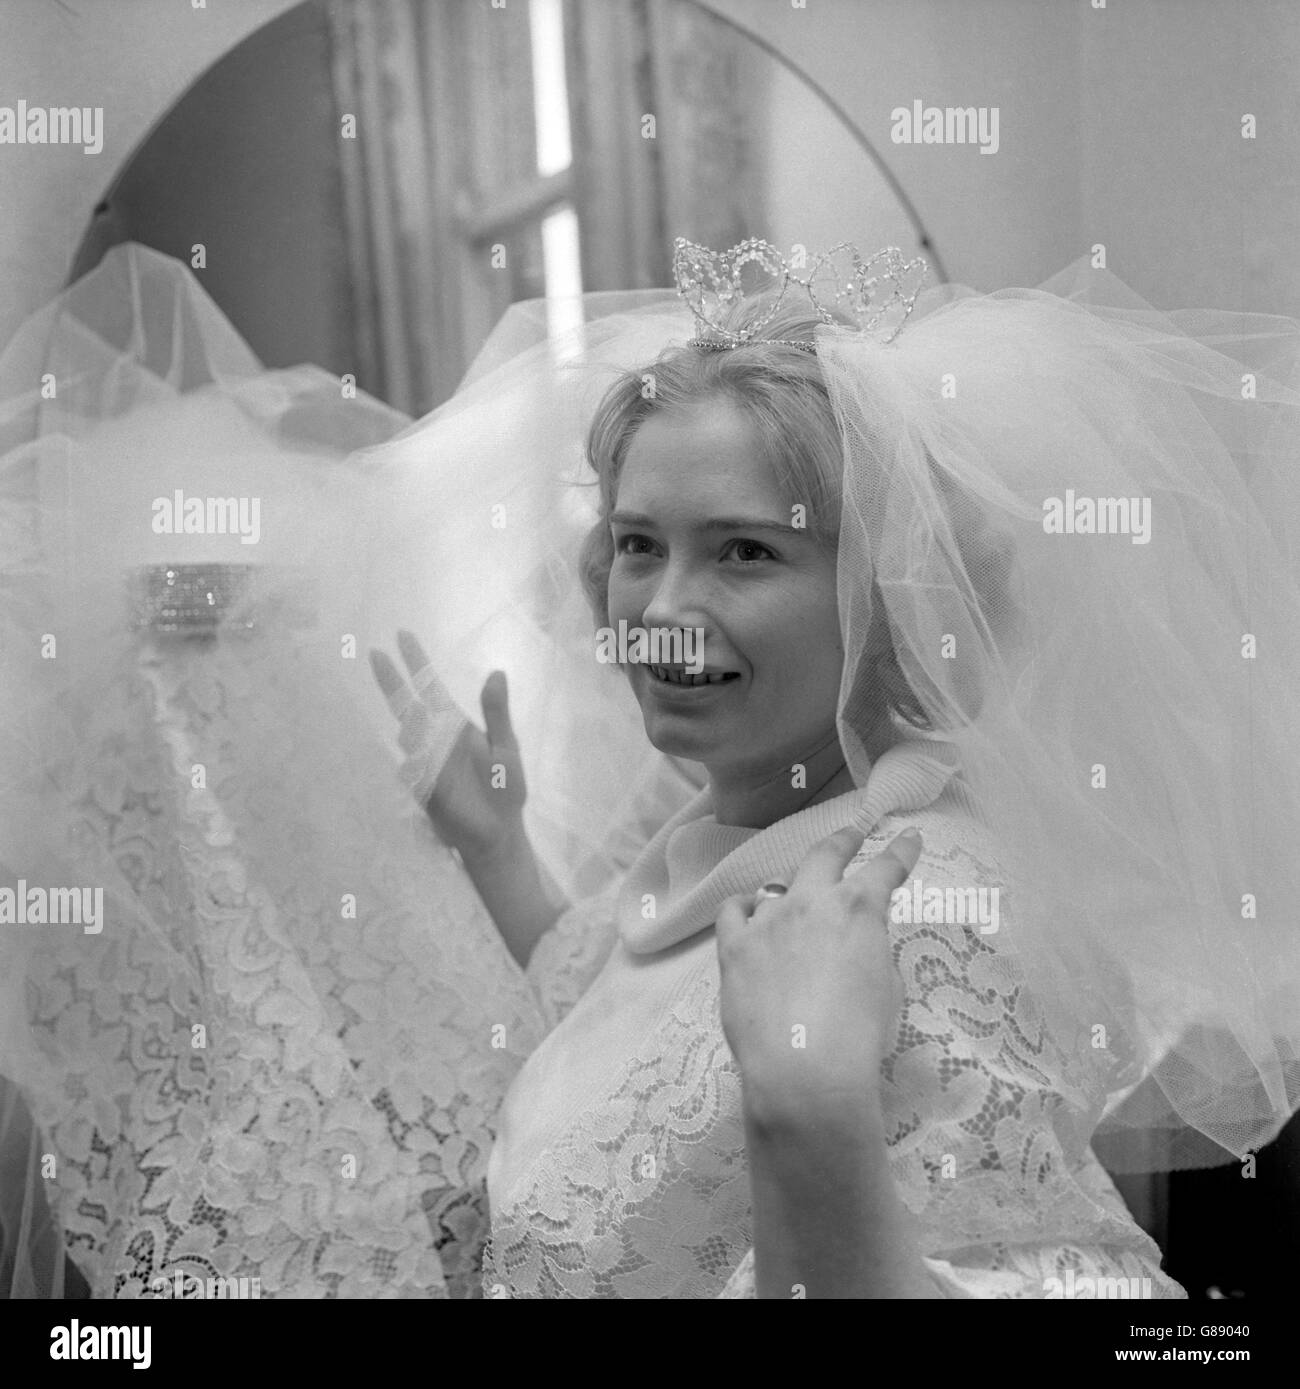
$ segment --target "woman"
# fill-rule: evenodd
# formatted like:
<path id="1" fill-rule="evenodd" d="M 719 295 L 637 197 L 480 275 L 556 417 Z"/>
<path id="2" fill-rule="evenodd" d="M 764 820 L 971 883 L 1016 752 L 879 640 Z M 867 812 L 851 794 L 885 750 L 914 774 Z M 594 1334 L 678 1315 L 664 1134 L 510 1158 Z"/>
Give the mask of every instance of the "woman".
<path id="1" fill-rule="evenodd" d="M 711 783 L 672 842 L 677 853 L 703 817 L 720 843 L 669 881 L 651 876 L 663 863 L 641 859 L 622 893 L 632 898 L 624 946 L 579 1006 L 585 1029 L 572 1013 L 527 1064 L 507 1103 L 490 1178 L 499 1193 L 491 1286 L 512 1292 L 696 1296 L 718 1291 L 731 1264 L 738 1263 L 749 1241 L 743 1189 L 744 1147 L 736 1072 L 717 1024 L 717 952 L 710 926 L 746 873 L 779 878 L 811 848 L 788 903 L 763 907 L 788 945 L 806 886 L 833 887 L 863 838 L 855 831 L 824 837 L 861 805 L 835 735 L 835 709 L 842 664 L 835 596 L 834 517 L 821 518 L 817 532 L 790 528 L 790 497 L 834 496 L 839 437 L 828 411 L 798 397 L 818 390 L 816 362 L 805 353 L 781 348 L 775 365 L 754 347 L 747 360 L 686 354 L 655 366 L 660 406 L 619 446 L 619 428 L 640 398 L 640 379 L 631 376 L 593 424 L 594 449 L 627 456 L 604 473 L 606 510 L 619 506 L 589 537 L 585 576 L 600 624 L 665 629 L 704 627 L 707 685 L 681 685 L 646 663 L 627 667 L 651 740 L 660 751 L 706 765 Z M 746 1093 L 750 1145 L 780 1167 L 816 1174 L 802 1202 L 823 1208 L 821 1220 L 788 1220 L 809 1238 L 810 1267 L 773 1270 L 769 1287 L 805 1285 L 810 1295 L 902 1295 L 934 1290 L 916 1256 L 885 1167 L 880 1120 L 858 1135 L 895 1007 L 883 934 L 835 963 L 836 948 L 865 926 L 827 894 L 813 899 L 809 947 L 792 957 L 841 979 L 838 1000 L 812 969 L 803 999 L 787 989 L 776 996 L 733 925 L 736 967 L 753 981 L 732 998 L 734 1052 L 753 1056 Z M 530 848 L 523 822 L 522 777 L 501 679 L 490 678 L 482 697 L 488 733 L 468 730 L 433 790 L 428 810 L 464 863 L 512 952 L 537 983 L 555 1018 L 615 945 L 606 903 L 593 941 L 587 911 L 564 915 Z M 566 1230 L 557 1248 L 552 1208 L 545 1240 L 533 1241 L 509 1197 L 531 1165 L 556 1170 L 556 1134 L 566 1154 L 584 1141 L 556 1124 L 613 1083 L 602 1109 L 625 1105 L 627 1131 L 601 1134 L 606 1153 L 602 1193 L 555 1192 L 572 1219 L 595 1221 L 609 1269 L 593 1267 L 593 1243 Z M 679 1220 L 672 1194 L 687 1178 L 722 1189 L 696 1212 L 712 1233 L 705 1267 L 660 1240 L 657 1258 L 618 1277 L 616 1264 L 642 1258 L 620 1212 L 636 1209 L 633 1225 Z M 846 1228 L 823 1186 L 837 1165 L 845 1176 L 877 1171 L 874 1218 L 900 1250 L 884 1258 L 880 1239 L 855 1238 L 838 1251 L 824 1231 Z M 744 413 L 721 393 L 737 373 L 772 395 L 771 416 L 800 482 L 783 490 L 749 432 Z M 683 1044 L 707 1067 L 682 1099 L 692 1112 L 690 1135 L 655 1134 L 642 1106 L 680 1065 Z M 880 920 L 908 865 L 901 862 L 899 880 L 854 881 L 859 911 L 873 907 Z M 787 842 L 741 866 L 729 852 L 778 822 Z M 675 993 L 692 995 L 689 1032 L 653 1027 Z M 780 1127 L 798 1112 L 821 1150 L 813 1167 Z M 519 1241 L 528 1246 L 537 1282 L 526 1288 L 511 1276 Z M 924 780 L 918 806 L 946 779 L 915 755 L 909 770 Z M 868 1252 L 879 1262 L 878 1281 L 841 1281 Z M 728 1098 L 701 1128 L 700 1094 L 725 1086 Z M 389 661 L 375 657 L 382 684 L 400 700 L 401 680 Z M 777 321 L 790 334 L 811 335 L 815 320 L 804 314 Z M 791 1051 L 791 1025 L 810 1030 L 810 1048 Z M 409 635 L 403 648 L 417 671 L 426 663 Z M 551 1266 L 579 1258 L 571 1285 Z M 493 790 L 489 768 L 500 758 L 506 786 Z M 724 524 L 740 498 L 749 521 Z M 648 896 L 657 904 L 648 923 L 642 907 Z M 716 1170 L 728 1139 L 727 1173 Z M 853 1179 L 830 1190 L 853 1193 Z"/>
<path id="2" fill-rule="evenodd" d="M 1012 919 L 1023 898 L 999 865 L 998 822 L 983 815 L 970 782 L 1006 810 L 1013 781 L 987 775 L 982 759 L 1014 726 L 1039 739 L 1053 726 L 1006 678 L 1044 656 L 1025 552 L 1011 534 L 1026 512 L 1011 467 L 999 478 L 967 469 L 971 419 L 953 406 L 953 446 L 916 410 L 917 477 L 903 477 L 894 360 L 844 313 L 826 313 L 790 285 L 758 297 L 739 294 L 742 246 L 722 313 L 700 314 L 700 334 L 620 377 L 596 410 L 585 449 L 600 486 L 600 514 L 583 548 L 583 580 L 601 629 L 694 631 L 703 643 L 703 668 L 635 660 L 626 671 L 650 741 L 665 754 L 704 765 L 709 786 L 660 830 L 618 889 L 572 908 L 537 861 L 523 823 L 523 772 L 500 675 L 483 686 L 484 733 L 463 727 L 443 767 L 455 715 L 413 636 L 402 637 L 404 659 L 425 690 L 432 720 L 385 657 L 374 656 L 435 825 L 460 856 L 513 955 L 527 970 L 553 1028 L 506 1095 L 489 1173 L 492 1236 L 485 1266 L 488 1291 L 507 1296 L 708 1296 L 755 1289 L 763 1296 L 1051 1296 L 1102 1278 L 1137 1295 L 1179 1295 L 1088 1146 L 1107 1097 L 1163 1056 L 1124 1032 L 1095 1047 L 1127 1002 L 1094 1013 L 1092 1056 L 1072 1032 L 1053 1032 L 1025 979 L 1061 982 L 1062 958 L 1044 968 L 1047 942 Z M 885 904 L 917 860 L 902 840 L 860 865 L 906 821 L 925 832 L 917 876 L 943 896 L 1001 904 L 1001 919 L 921 914 L 884 926 Z M 1045 800 L 1008 824 L 1010 839 L 1040 845 L 1027 820 L 1051 807 L 1055 834 L 1072 825 L 1059 787 L 1070 738 L 1015 769 Z M 1123 977 L 1103 970 L 1123 950 L 1104 911 L 1085 921 L 1070 947 L 1080 996 Z M 1134 794 L 1115 807 L 1073 815 L 1074 835 L 1126 836 L 1145 811 Z M 987 411 L 1005 399 L 1007 380 L 956 354 Z M 1173 1056 L 1197 1011 L 1185 994 L 1161 1016 Z M 679 242 L 679 285 L 690 299 L 705 281 Z M 1124 378 L 1093 375 L 1079 407 L 1088 412 Z M 1078 478 L 1097 477 L 1113 460 L 1094 442 Z M 919 573 L 930 547 L 943 551 L 946 584 Z M 427 725 L 442 722 L 447 734 L 435 756 L 418 752 Z M 1159 915 L 1130 943 L 1138 958 L 1167 926 Z M 1074 848 L 1055 847 L 1044 866 L 1072 873 Z M 1081 356 L 1089 328 L 1051 344 Z M 1038 346 L 1070 316 L 1053 305 Z M 1034 342 L 1018 342 L 1013 367 L 1022 370 Z M 1139 968 L 1145 1017 L 1158 1014 Z M 1071 565 L 1075 576 L 1098 573 L 1092 557 Z M 891 551 L 886 517 L 906 535 Z M 1178 839 L 1172 826 L 1137 847 Z M 1050 437 L 1045 403 L 1030 413 Z M 1156 912 L 1184 903 L 1186 883 Z M 1033 484 L 1050 492 L 1050 467 Z"/>
<path id="3" fill-rule="evenodd" d="M 6 397 L 23 403 L 53 340 L 61 394 L 6 457 L 6 480 L 39 463 L 38 503 L 12 489 L 13 535 L 38 540 L 13 570 L 5 650 L 28 653 L 6 710 L 6 746 L 18 753 L 1 857 L 15 880 L 106 884 L 102 933 L 5 935 L 3 1073 L 29 1101 L 17 1227 L 44 1250 L 43 1197 L 95 1295 L 170 1295 L 171 1274 L 258 1279 L 262 1296 L 465 1296 L 477 1279 L 484 1163 L 493 1133 L 487 1291 L 509 1295 L 1078 1295 L 1085 1278 L 1174 1293 L 1089 1149 L 1105 1140 L 1108 1165 L 1224 1160 L 1268 1139 L 1294 1103 L 1296 950 L 1278 905 L 1294 898 L 1296 660 L 1284 637 L 1299 615 L 1290 557 L 1296 329 L 1284 320 L 1176 322 L 1128 299 L 1106 277 L 981 297 L 952 287 L 912 300 L 904 284 L 879 307 L 860 267 L 800 318 L 789 266 L 760 252 L 788 301 L 758 328 L 738 287 L 748 246 L 722 262 L 681 264 L 695 320 L 663 295 L 590 297 L 580 330 L 538 333 L 536 305 L 511 311 L 451 404 L 344 463 L 317 441 L 382 439 L 382 422 L 322 373 L 261 373 L 183 270 L 127 247 L 74 291 L 147 320 L 142 333 L 61 309 L 6 357 Z M 406 777 L 461 860 L 410 832 L 367 713 L 359 650 L 404 625 L 424 632 L 432 661 L 404 638 L 414 693 L 379 662 L 409 756 Z M 137 521 L 181 483 L 188 493 L 263 492 L 260 546 L 195 553 L 179 531 L 145 546 Z M 585 572 L 602 624 L 701 630 L 706 685 L 634 662 L 629 686 L 597 660 L 573 560 L 588 528 Z M 905 824 L 925 834 L 911 893 L 882 909 L 916 850 L 876 851 Z M 585 438 L 600 486 L 594 507 L 570 483 Z M 484 735 L 457 708 L 501 664 L 512 672 L 484 688 Z M 104 575 L 139 569 L 130 601 Z M 57 663 L 38 659 L 48 632 L 62 633 Z M 1098 531 L 1098 510 L 1131 532 Z M 16 1287 L 42 1284 L 19 1260 Z"/>

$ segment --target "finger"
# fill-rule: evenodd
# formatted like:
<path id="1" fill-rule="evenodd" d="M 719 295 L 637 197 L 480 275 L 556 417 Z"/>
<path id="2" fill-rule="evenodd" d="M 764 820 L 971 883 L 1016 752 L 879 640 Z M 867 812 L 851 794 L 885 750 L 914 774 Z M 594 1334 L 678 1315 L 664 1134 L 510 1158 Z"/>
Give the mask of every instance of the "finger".
<path id="1" fill-rule="evenodd" d="M 765 912 L 783 902 L 790 894 L 789 885 L 784 893 L 771 894 L 766 892 L 761 888 L 746 901 L 749 919 L 752 922 L 759 919 L 759 913 Z"/>
<path id="2" fill-rule="evenodd" d="M 398 720 L 398 745 L 410 759 L 428 758 L 431 752 L 442 761 L 465 721 L 448 696 L 447 708 L 432 714 L 430 708 L 418 699 L 392 661 L 384 652 L 373 649 L 369 652 L 372 669 L 392 711 Z"/>
<path id="3" fill-rule="evenodd" d="M 507 678 L 504 671 L 492 671 L 485 681 L 480 698 L 487 738 L 491 748 L 495 750 L 518 752 L 518 746 L 509 711 Z"/>
<path id="4" fill-rule="evenodd" d="M 369 655 L 372 670 L 390 708 L 397 717 L 397 745 L 410 757 L 415 757 L 428 746 L 432 725 L 428 710 L 419 701 L 399 670 L 383 652 L 372 649 Z"/>
<path id="5" fill-rule="evenodd" d="M 920 831 L 914 827 L 909 827 L 893 838 L 874 862 L 879 862 L 887 857 L 892 858 L 899 866 L 899 885 L 911 875 L 923 849 L 923 840 Z"/>
<path id="6" fill-rule="evenodd" d="M 849 827 L 835 832 L 820 841 L 807 853 L 790 885 L 791 890 L 815 890 L 836 885 L 842 881 L 845 869 L 860 850 L 865 836 L 862 831 Z"/>
<path id="7" fill-rule="evenodd" d="M 393 662 L 382 650 L 370 649 L 369 654 L 371 668 L 390 708 L 399 721 L 404 720 L 409 710 L 415 703 L 415 696 Z"/>
<path id="8" fill-rule="evenodd" d="M 450 691 L 439 676 L 435 667 L 415 635 L 407 630 L 401 630 L 397 633 L 399 649 L 409 672 L 415 694 L 436 719 L 454 711 L 459 715 L 459 709 Z"/>
<path id="9" fill-rule="evenodd" d="M 402 629 L 397 632 L 397 638 L 399 650 L 410 674 L 414 677 L 421 675 L 431 664 L 427 655 L 417 637 L 408 630 Z"/>
<path id="10" fill-rule="evenodd" d="M 738 934 L 750 929 L 751 924 L 749 911 L 751 899 L 743 895 L 733 895 L 725 900 L 719 909 L 715 922 L 716 939 L 719 951 L 725 954 Z"/>
<path id="11" fill-rule="evenodd" d="M 887 846 L 849 879 L 854 892 L 859 898 L 876 906 L 888 903 L 891 894 L 905 883 L 911 874 L 922 850 L 923 844 L 920 832 L 910 827 L 894 837 Z"/>

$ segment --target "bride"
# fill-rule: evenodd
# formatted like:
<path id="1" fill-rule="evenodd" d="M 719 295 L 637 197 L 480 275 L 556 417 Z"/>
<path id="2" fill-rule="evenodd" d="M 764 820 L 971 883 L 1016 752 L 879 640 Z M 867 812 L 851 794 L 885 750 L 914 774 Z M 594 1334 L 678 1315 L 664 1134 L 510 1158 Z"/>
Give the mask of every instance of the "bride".
<path id="1" fill-rule="evenodd" d="M 1226 1162 L 1268 1141 L 1293 1110 L 1299 954 L 1284 906 L 1294 890 L 1296 656 L 1285 636 L 1300 615 L 1289 530 L 1296 413 L 1294 324 L 1159 315 L 1105 275 L 1079 269 L 1036 291 L 925 290 L 896 255 L 823 257 L 806 277 L 760 243 L 717 257 L 680 243 L 676 267 L 687 314 L 668 296 L 589 296 L 582 326 L 544 339 L 528 306 L 510 313 L 449 407 L 336 467 L 285 468 L 281 494 L 318 639 L 293 630 L 268 570 L 255 623 L 233 598 L 216 645 L 167 645 L 146 592 L 143 649 L 98 612 L 97 690 L 152 689 L 141 739 L 166 738 L 177 766 L 226 762 L 215 804 L 169 790 L 170 772 L 131 768 L 124 791 L 150 783 L 154 834 L 206 868 L 198 918 L 175 914 L 176 875 L 147 891 L 108 844 L 120 905 L 107 940 L 7 938 L 7 1038 L 0 1072 L 22 1086 L 51 1149 L 77 1149 L 57 1180 L 27 1181 L 26 1222 L 44 1197 L 97 1295 L 137 1295 L 178 1259 L 218 1275 L 260 1271 L 266 1295 L 472 1294 L 479 1258 L 484 1163 L 491 1225 L 481 1273 L 487 1296 L 1181 1296 L 1104 1170 Z M 93 780 L 123 804 L 121 729 L 106 715 L 94 738 L 67 718 L 92 687 L 87 667 L 62 677 L 58 751 L 33 743 L 30 806 Z M 397 627 L 403 662 L 371 657 L 408 758 L 403 770 L 438 839 L 401 833 L 361 688 L 337 663 L 337 633 L 383 639 Z M 284 467 L 290 439 L 329 437 L 325 382 L 268 383 L 248 365 L 209 378 L 262 426 L 262 466 Z M 190 1026 L 197 1006 L 225 1042 L 187 1089 L 152 1084 L 144 1113 L 127 1099 L 160 1028 Z M 625 678 L 596 662 L 595 627 L 699 634 L 703 668 L 630 662 Z M 3 852 L 7 870 L 74 882 L 90 836 L 36 839 L 15 816 Z M 1120 497 L 1149 502 L 1150 540 L 1043 521 L 1065 495 L 1116 516 Z M 33 671 L 9 727 L 55 707 Z M 484 674 L 481 732 L 461 714 Z M 367 902 L 362 925 L 328 907 L 347 897 Z M 335 1158 L 361 1145 L 359 1186 Z M 142 977 L 152 1011 L 123 1004 Z M 91 1061 L 111 1034 L 115 1066 Z M 757 263 L 770 287 L 741 287 Z"/>
<path id="2" fill-rule="evenodd" d="M 1188 847 L 1199 822 L 1141 827 L 1147 788 L 1129 789 L 1099 813 L 1079 785 L 1060 788 L 1070 747 L 1114 747 L 1113 720 L 1143 710 L 1129 737 L 1165 719 L 1171 669 L 1150 672 L 1141 705 L 1112 698 L 1110 714 L 1083 701 L 1126 670 L 1102 644 L 1130 642 L 1156 601 L 1131 592 L 1127 616 L 1091 645 L 1067 628 L 1063 594 L 1101 623 L 1131 558 L 1052 556 L 1058 577 L 1032 577 L 1050 542 L 1011 539 L 1028 495 L 1050 494 L 1054 478 L 1120 480 L 1096 417 L 1144 384 L 1094 372 L 1073 413 L 1095 421 L 1088 452 L 1035 399 L 1037 437 L 1003 407 L 1038 345 L 1080 356 L 1100 329 L 1043 296 L 988 307 L 964 333 L 939 319 L 914 327 L 917 363 L 959 367 L 975 408 L 926 404 L 924 370 L 843 314 L 822 313 L 783 266 L 784 289 L 753 297 L 738 292 L 745 247 L 733 254 L 728 281 L 699 249 L 678 244 L 679 286 L 696 311 L 698 335 L 623 373 L 599 403 L 584 440 L 600 501 L 579 565 L 598 626 L 695 631 L 704 643 L 701 673 L 638 661 L 626 671 L 651 743 L 705 768 L 708 786 L 659 831 L 620 886 L 573 907 L 539 869 L 522 820 L 522 775 L 500 674 L 483 686 L 485 732 L 464 728 L 442 773 L 414 759 L 431 818 L 459 854 L 514 957 L 525 966 L 554 1026 L 506 1094 L 489 1171 L 488 1287 L 505 1296 L 708 1296 L 750 1288 L 769 1296 L 1049 1295 L 1071 1277 L 1178 1295 L 1088 1146 L 1107 1099 L 1143 1047 L 1124 1030 L 1097 1049 L 1120 1000 L 1090 997 L 1069 1031 L 1059 1003 L 1053 1030 L 1025 977 L 1054 978 L 1029 919 L 1041 897 L 1014 887 L 1000 861 L 1000 829 L 1035 851 L 1020 861 L 1055 896 L 1069 880 L 1082 895 L 1066 912 L 1078 991 L 1106 988 L 1123 916 L 1109 901 L 1140 880 L 1121 857 L 1109 892 L 1080 845 L 1047 841 L 1015 794 L 1031 788 L 1053 803 L 1050 828 L 1109 848 L 1142 830 L 1127 852 Z M 915 869 L 928 890 L 987 891 L 1013 915 L 995 930 L 929 913 L 885 926 L 884 900 L 915 864 L 916 847 L 865 859 L 906 823 L 923 829 L 926 849 Z M 448 702 L 415 638 L 403 635 L 402 656 L 426 696 L 423 705 L 384 656 L 374 666 L 412 747 L 444 717 Z M 1135 960 L 1170 928 L 1192 885 L 1161 883 L 1170 896 L 1130 938 Z M 1192 1017 L 1151 989 L 1141 1008 L 1166 1028 L 1165 1075 Z M 903 265 L 885 257 L 895 299 L 867 307 L 896 336 L 909 309 Z M 1033 707 L 1025 681 L 1057 704 L 1072 674 L 1085 682 L 1048 713 Z M 1165 580 L 1190 579 L 1182 551 L 1161 549 Z M 1174 452 L 1145 459 L 1140 481 L 1153 487 Z M 723 281 L 712 315 L 700 309 L 705 284 Z M 1284 930 L 1274 937 L 1289 972 L 1296 946 Z M 964 352 L 978 333 L 996 365 Z M 1175 1085 L 1162 1093 L 1170 1108 L 1192 1103 Z M 981 817 L 979 787 L 1005 814 Z M 1127 443 L 1140 415 L 1116 417 Z M 910 397 L 889 379 L 912 375 Z M 1280 994 L 1269 1021 L 1285 1027 Z M 1191 518 L 1167 505 L 1166 525 Z"/>

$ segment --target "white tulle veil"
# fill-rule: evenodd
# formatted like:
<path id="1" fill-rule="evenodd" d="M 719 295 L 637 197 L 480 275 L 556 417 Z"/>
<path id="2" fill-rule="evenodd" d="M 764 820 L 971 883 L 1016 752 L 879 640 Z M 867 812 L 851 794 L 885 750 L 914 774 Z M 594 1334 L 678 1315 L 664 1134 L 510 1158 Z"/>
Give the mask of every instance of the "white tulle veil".
<path id="1" fill-rule="evenodd" d="M 853 660 L 883 606 L 895 654 L 932 727 L 952 745 L 1014 884 L 999 944 L 1018 959 L 1059 1043 L 1090 1060 L 1112 1097 L 1093 1146 L 1113 1170 L 1210 1166 L 1268 1143 L 1296 1106 L 1300 882 L 1291 844 L 1300 820 L 1297 545 L 1297 324 L 1285 318 L 1209 311 L 1158 313 L 1111 275 L 1078 263 L 1041 287 L 980 295 L 950 286 L 923 297 L 905 331 L 887 350 L 829 328 L 817 347 L 846 440 L 846 496 L 838 557 L 846 650 L 842 713 L 871 672 Z M 851 766 L 859 754 L 850 720 L 841 722 Z"/>
<path id="2" fill-rule="evenodd" d="M 695 335 L 693 319 L 669 290 L 512 307 L 450 402 L 414 425 L 313 367 L 265 373 L 185 269 L 141 247 L 122 247 L 23 331 L 0 360 L 4 561 L 3 882 L 103 886 L 106 926 L 97 936 L 51 926 L 0 926 L 0 1109 L 8 1286 L 20 1296 L 62 1291 L 57 1249 L 67 1244 L 97 1295 L 139 1295 L 163 1267 L 266 1274 L 266 1294 L 466 1295 L 483 1214 L 479 1188 L 495 1103 L 540 1028 L 525 983 L 402 785 L 392 719 L 364 658 L 403 627 L 418 633 L 450 698 L 472 713 L 486 673 L 504 667 L 529 783 L 529 830 L 553 874 L 573 897 L 607 884 L 700 777 L 650 748 L 620 673 L 599 663 L 574 561 L 600 504 L 582 444 L 607 386 Z M 1269 1141 L 1300 1101 L 1299 645 L 1300 327 L 1281 316 L 1157 312 L 1110 275 L 1076 266 L 1036 290 L 928 289 L 893 343 L 826 325 L 815 346 L 845 448 L 838 559 L 845 659 L 840 738 L 856 781 L 869 771 L 861 730 L 881 696 L 882 633 L 915 699 L 896 735 L 930 737 L 956 761 L 1014 883 L 998 942 L 1107 1106 L 1094 1144 L 1112 1168 L 1178 1167 L 1227 1161 Z M 239 566 L 240 585 L 203 638 L 165 638 L 127 574 L 171 564 Z M 171 490 L 262 497 L 260 540 L 156 534 L 140 519 Z M 1085 531 L 1087 504 L 1129 529 Z M 339 1159 L 360 1152 L 362 1179 L 339 1179 Z M 1069 527 L 1045 527 L 1054 498 Z M 221 770 L 196 787 L 195 763 Z"/>

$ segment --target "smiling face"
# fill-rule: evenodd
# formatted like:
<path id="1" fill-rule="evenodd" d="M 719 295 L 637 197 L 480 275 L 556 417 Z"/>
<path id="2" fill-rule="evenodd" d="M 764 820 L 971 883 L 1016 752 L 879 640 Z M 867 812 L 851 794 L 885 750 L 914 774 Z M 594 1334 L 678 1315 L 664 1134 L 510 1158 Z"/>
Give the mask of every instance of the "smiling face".
<path id="1" fill-rule="evenodd" d="M 608 615 L 613 626 L 702 629 L 704 671 L 730 677 L 691 687 L 670 682 L 644 663 L 626 667 L 650 740 L 659 750 L 705 764 L 713 780 L 737 788 L 790 787 L 793 764 L 815 767 L 839 764 L 835 717 L 842 663 L 834 553 L 808 529 L 793 528 L 791 506 L 738 408 L 720 397 L 670 412 L 658 411 L 640 424 L 627 450 L 610 521 L 615 554 L 608 582 Z"/>

